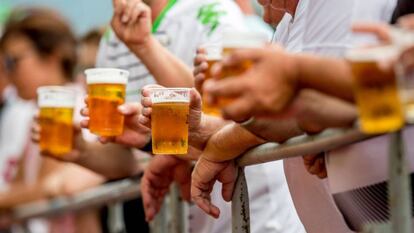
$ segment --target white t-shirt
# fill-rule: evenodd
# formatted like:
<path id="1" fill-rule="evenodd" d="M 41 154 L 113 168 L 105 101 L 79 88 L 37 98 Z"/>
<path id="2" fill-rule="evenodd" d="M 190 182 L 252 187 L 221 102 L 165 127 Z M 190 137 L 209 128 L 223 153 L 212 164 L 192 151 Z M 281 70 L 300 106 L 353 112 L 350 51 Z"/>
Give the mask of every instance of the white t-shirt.
<path id="1" fill-rule="evenodd" d="M 34 103 L 25 101 L 19 99 L 14 88 L 8 87 L 4 92 L 5 105 L 2 110 L 0 118 L 0 189 L 6 189 L 8 184 L 14 177 L 17 171 L 19 161 L 27 148 L 27 145 L 30 140 L 29 134 L 33 117 L 36 110 L 36 107 Z"/>
<path id="2" fill-rule="evenodd" d="M 178 0 L 176 4 L 167 12 L 158 29 L 153 35 L 172 53 L 191 67 L 198 47 L 205 43 L 216 43 L 221 41 L 222 31 L 229 27 L 244 30 L 248 29 L 239 22 L 244 22 L 244 17 L 236 4 L 230 0 L 205 0 L 201 1 L 187 0 Z M 303 227 L 298 218 L 291 200 L 286 181 L 282 175 L 284 170 L 279 163 L 270 163 L 246 168 L 246 174 L 249 186 L 251 214 L 251 226 L 252 232 L 259 233 L 273 232 L 299 233 L 304 232 Z M 132 73 L 127 87 L 128 101 L 137 101 L 142 87 L 156 82 L 143 64 L 128 50 L 126 46 L 117 39 L 114 33 L 110 33 L 102 40 L 97 60 L 97 67 L 113 67 L 127 69 Z M 231 232 L 231 206 L 223 201 L 220 192 L 220 185 L 216 185 L 212 197 L 213 202 L 218 204 L 222 212 L 220 219 L 215 220 L 207 216 L 196 207 L 190 208 L 190 232 L 205 233 L 222 233 Z M 218 15 L 218 25 L 215 24 L 216 20 L 212 20 L 211 15 Z"/>

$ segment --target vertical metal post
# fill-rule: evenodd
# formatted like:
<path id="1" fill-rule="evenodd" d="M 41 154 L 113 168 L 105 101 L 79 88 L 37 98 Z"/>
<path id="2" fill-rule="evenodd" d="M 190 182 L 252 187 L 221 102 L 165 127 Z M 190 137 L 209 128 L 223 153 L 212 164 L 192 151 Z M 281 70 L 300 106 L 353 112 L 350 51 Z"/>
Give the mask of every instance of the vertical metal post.
<path id="1" fill-rule="evenodd" d="M 411 186 L 410 177 L 407 166 L 407 162 L 404 151 L 404 143 L 401 130 L 391 135 L 391 143 L 389 157 L 389 171 L 390 175 L 389 188 L 389 196 L 391 213 L 392 233 L 411 233 L 412 224 L 411 201 Z"/>
<path id="2" fill-rule="evenodd" d="M 244 168 L 240 167 L 238 169 L 238 176 L 233 194 L 232 201 L 232 233 L 250 233 L 250 215 L 249 200 L 248 189 L 244 171 Z"/>
<path id="3" fill-rule="evenodd" d="M 150 224 L 150 229 L 151 233 L 167 233 L 168 231 L 168 224 L 166 206 L 166 200 L 164 200 L 164 202 L 159 212 L 155 218 Z"/>
<path id="4" fill-rule="evenodd" d="M 170 194 L 170 206 L 171 220 L 170 225 L 171 233 L 186 233 L 188 227 L 186 227 L 186 221 L 187 217 L 185 209 L 185 202 L 183 202 L 180 196 L 180 192 L 179 188 L 177 184 L 173 184 Z"/>

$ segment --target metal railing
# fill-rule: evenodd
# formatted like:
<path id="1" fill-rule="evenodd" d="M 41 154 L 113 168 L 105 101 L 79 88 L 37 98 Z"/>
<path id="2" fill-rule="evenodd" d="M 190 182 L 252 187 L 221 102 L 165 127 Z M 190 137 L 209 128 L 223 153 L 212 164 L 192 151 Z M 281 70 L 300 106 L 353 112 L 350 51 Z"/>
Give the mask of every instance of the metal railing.
<path id="1" fill-rule="evenodd" d="M 329 129 L 317 135 L 295 137 L 282 144 L 272 143 L 263 144 L 249 151 L 238 159 L 239 173 L 232 201 L 232 233 L 250 233 L 250 218 L 248 190 L 243 167 L 257 164 L 326 151 L 372 138 L 374 136 L 364 135 L 356 129 Z M 34 217 L 46 217 L 70 211 L 76 211 L 88 208 L 97 207 L 128 200 L 139 196 L 139 181 L 126 179 L 121 181 L 103 185 L 75 195 L 70 197 L 59 197 L 48 200 L 17 206 L 10 215 L 14 221 L 21 222 Z M 411 233 L 411 189 L 406 160 L 401 132 L 391 134 L 392 141 L 390 151 L 390 178 L 391 224 L 373 225 L 367 226 L 364 232 L 375 233 L 383 232 L 404 233 Z M 156 233 L 160 232 L 185 233 L 188 228 L 186 218 L 187 207 L 180 200 L 176 186 L 174 186 L 166 203 L 152 224 L 152 232 Z"/>
<path id="2" fill-rule="evenodd" d="M 232 233 L 250 233 L 250 224 L 249 205 L 248 186 L 246 181 L 243 167 L 263 163 L 310 154 L 315 154 L 366 140 L 380 135 L 365 135 L 357 129 L 329 129 L 317 135 L 311 136 L 301 136 L 293 138 L 282 144 L 272 143 L 264 144 L 249 151 L 238 159 L 239 173 L 232 201 Z M 389 187 L 389 195 L 391 215 L 391 222 L 383 224 L 373 224 L 365 227 L 364 233 L 411 233 L 412 224 L 411 203 L 411 187 L 409 174 L 404 149 L 404 142 L 402 136 L 402 131 L 390 134 L 391 138 L 389 157 L 389 172 L 390 176 Z"/>
<path id="3" fill-rule="evenodd" d="M 139 197 L 140 195 L 139 181 L 130 179 L 126 179 L 121 181 L 105 184 L 71 196 L 63 196 L 50 199 L 37 201 L 32 203 L 24 204 L 17 206 L 8 214 L 13 222 L 23 222 L 29 219 L 34 218 L 55 216 L 64 213 L 78 211 L 91 208 L 94 208 L 129 200 Z"/>

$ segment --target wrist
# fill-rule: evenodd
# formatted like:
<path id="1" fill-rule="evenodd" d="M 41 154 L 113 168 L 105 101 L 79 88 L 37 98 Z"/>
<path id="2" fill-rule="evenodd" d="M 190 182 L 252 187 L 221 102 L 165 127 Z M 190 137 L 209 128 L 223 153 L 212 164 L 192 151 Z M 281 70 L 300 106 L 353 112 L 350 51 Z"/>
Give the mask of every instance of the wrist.
<path id="1" fill-rule="evenodd" d="M 214 133 L 210 132 L 209 134 L 208 125 L 208 120 L 205 114 L 201 113 L 200 123 L 197 127 L 191 128 L 189 130 L 189 144 L 195 148 L 201 150 L 203 150 L 208 140 L 211 136 Z"/>
<path id="2" fill-rule="evenodd" d="M 135 53 L 140 59 L 150 52 L 155 46 L 157 42 L 157 40 L 150 34 L 148 37 L 141 42 L 139 43 L 128 43 L 127 46 L 131 51 Z"/>

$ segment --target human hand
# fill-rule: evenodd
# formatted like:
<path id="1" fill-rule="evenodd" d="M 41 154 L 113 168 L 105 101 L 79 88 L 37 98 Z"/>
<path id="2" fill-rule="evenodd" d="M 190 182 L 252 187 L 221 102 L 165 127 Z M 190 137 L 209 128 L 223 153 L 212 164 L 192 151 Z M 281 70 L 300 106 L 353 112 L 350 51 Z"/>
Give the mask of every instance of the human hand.
<path id="1" fill-rule="evenodd" d="M 222 195 L 224 200 L 228 202 L 231 201 L 235 184 L 237 177 L 237 169 L 235 165 L 234 161 L 218 162 L 209 161 L 202 156 L 198 161 L 194 169 L 192 174 L 191 187 L 191 196 L 193 201 L 206 213 L 214 218 L 218 218 L 220 215 L 220 211 L 218 207 L 211 203 L 211 199 L 210 195 L 216 180 L 222 183 Z"/>
<path id="2" fill-rule="evenodd" d="M 321 179 L 323 179 L 327 177 L 327 173 L 325 161 L 325 157 L 323 153 L 316 155 L 311 155 L 303 156 L 304 164 L 307 170 L 310 174 L 318 176 Z"/>
<path id="3" fill-rule="evenodd" d="M 198 149 L 203 149 L 208 140 L 212 134 L 217 129 L 213 129 L 215 127 L 211 127 L 212 129 L 203 127 L 208 124 L 207 121 L 210 121 L 202 114 L 201 105 L 201 96 L 195 89 L 191 89 L 190 94 L 189 115 L 188 119 L 189 129 L 189 145 L 190 145 Z M 142 113 L 139 117 L 139 123 L 151 128 L 152 101 L 150 95 L 150 88 L 162 88 L 162 86 L 156 85 L 150 85 L 143 88 L 141 101 L 143 108 Z"/>
<path id="4" fill-rule="evenodd" d="M 275 116 L 285 109 L 295 95 L 297 87 L 297 69 L 294 58 L 278 46 L 274 45 L 263 48 L 238 50 L 223 60 L 223 62 L 214 66 L 212 72 L 213 77 L 220 77 L 223 67 L 230 67 L 239 65 L 247 60 L 253 61 L 253 67 L 238 77 L 231 77 L 219 80 L 214 79 L 206 81 L 203 90 L 211 96 L 210 105 L 219 97 L 227 97 L 236 99 L 221 110 L 224 118 L 233 120 L 240 122 L 247 120 L 252 116 Z"/>
<path id="5" fill-rule="evenodd" d="M 119 106 L 118 111 L 125 117 L 124 122 L 124 130 L 122 134 L 118 136 L 112 137 L 104 137 L 100 136 L 99 141 L 104 144 L 112 142 L 130 147 L 134 147 L 139 148 L 143 147 L 150 141 L 151 133 L 150 129 L 143 125 L 138 122 L 138 117 L 141 112 L 141 106 L 138 104 L 130 103 L 126 103 Z M 89 120 L 88 97 L 85 97 L 85 102 L 86 106 L 81 109 L 81 114 L 84 118 L 81 122 L 81 126 L 88 129 Z"/>
<path id="6" fill-rule="evenodd" d="M 205 72 L 207 71 L 208 67 L 207 59 L 205 51 L 205 49 L 201 48 L 199 48 L 198 47 L 196 56 L 194 60 L 194 68 L 193 73 L 195 80 L 195 86 L 198 92 L 201 93 L 202 93 L 202 87 L 205 80 L 206 76 Z"/>
<path id="7" fill-rule="evenodd" d="M 145 4 L 142 0 L 113 0 L 114 13 L 112 18 L 111 23 L 112 28 L 117 36 L 121 40 L 129 47 L 141 47 L 146 45 L 150 40 L 152 38 L 151 33 L 152 24 L 151 19 L 151 11 L 150 7 Z"/>
<path id="8" fill-rule="evenodd" d="M 174 181 L 179 185 L 181 197 L 186 201 L 190 201 L 191 173 L 191 165 L 188 161 L 182 160 L 174 156 L 167 155 L 165 156 L 155 156 L 151 161 L 144 173 L 144 175 L 141 181 L 141 191 L 144 209 L 146 217 L 146 221 L 151 221 L 159 211 L 161 207 L 166 194 L 169 190 L 170 185 Z"/>

